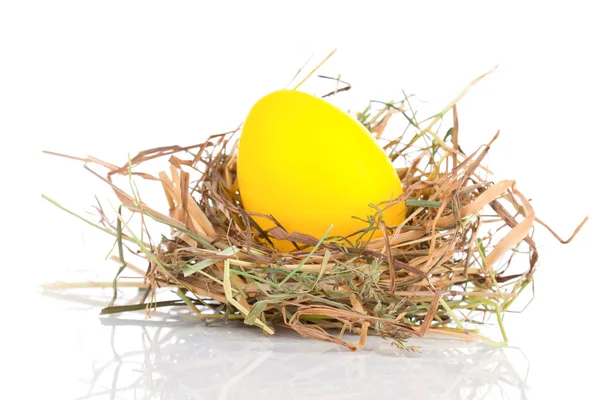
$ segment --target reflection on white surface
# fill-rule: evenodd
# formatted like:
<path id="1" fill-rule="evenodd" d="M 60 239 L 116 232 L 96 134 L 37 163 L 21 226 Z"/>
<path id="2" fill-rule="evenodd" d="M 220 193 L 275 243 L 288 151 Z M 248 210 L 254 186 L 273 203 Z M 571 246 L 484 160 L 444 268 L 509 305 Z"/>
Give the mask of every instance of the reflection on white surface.
<path id="1" fill-rule="evenodd" d="M 238 323 L 213 323 L 207 325 L 187 314 L 163 314 L 158 318 L 137 320 L 114 317 L 102 318 L 84 328 L 78 350 L 89 355 L 93 367 L 81 375 L 82 391 L 78 399 L 112 398 L 117 399 L 306 399 L 366 399 L 370 398 L 431 399 L 527 399 L 526 385 L 528 366 L 527 358 L 516 348 L 499 349 L 480 344 L 434 339 L 413 340 L 411 344 L 423 346 L 419 353 L 401 352 L 387 342 L 373 336 L 365 349 L 355 352 L 327 343 L 304 339 L 295 333 L 280 328 L 274 337 L 265 338 L 254 328 Z M 72 310 L 79 315 L 90 311 Z"/>

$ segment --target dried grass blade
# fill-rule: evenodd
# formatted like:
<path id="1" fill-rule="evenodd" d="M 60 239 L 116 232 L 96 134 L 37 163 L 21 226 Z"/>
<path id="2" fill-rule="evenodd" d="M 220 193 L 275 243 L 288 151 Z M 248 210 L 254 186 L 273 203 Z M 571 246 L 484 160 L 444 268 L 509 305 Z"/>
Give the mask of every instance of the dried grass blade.
<path id="1" fill-rule="evenodd" d="M 426 316 L 423 321 L 419 330 L 418 335 L 422 337 L 426 334 L 437 311 L 440 300 L 442 295 L 440 291 L 436 291 L 435 293 L 432 293 L 434 296 Z"/>
<path id="2" fill-rule="evenodd" d="M 560 236 L 545 223 L 537 217 L 536 216 L 535 221 L 546 228 L 557 240 L 563 244 L 567 244 L 571 242 L 583 227 L 588 220 L 589 220 L 589 216 L 586 216 L 582 221 L 576 228 L 569 238 L 567 240 L 563 240 Z"/>
<path id="3" fill-rule="evenodd" d="M 489 268 L 492 268 L 493 266 L 503 254 L 513 248 L 522 240 L 527 236 L 532 226 L 535 218 L 534 210 L 526 197 L 524 196 L 515 188 L 513 183 L 512 191 L 520 198 L 524 211 L 525 219 L 512 229 L 506 236 L 502 238 L 492 251 L 486 258 L 486 262 Z"/>
<path id="4" fill-rule="evenodd" d="M 229 264 L 229 260 L 225 260 L 224 265 L 223 288 L 224 288 L 225 294 L 227 301 L 240 311 L 243 315 L 247 317 L 249 313 L 249 310 L 243 307 L 238 301 L 234 299 L 232 292 L 231 281 L 230 277 Z M 253 324 L 260 327 L 265 332 L 271 335 L 274 334 L 274 330 L 266 325 L 259 319 L 255 319 Z"/>

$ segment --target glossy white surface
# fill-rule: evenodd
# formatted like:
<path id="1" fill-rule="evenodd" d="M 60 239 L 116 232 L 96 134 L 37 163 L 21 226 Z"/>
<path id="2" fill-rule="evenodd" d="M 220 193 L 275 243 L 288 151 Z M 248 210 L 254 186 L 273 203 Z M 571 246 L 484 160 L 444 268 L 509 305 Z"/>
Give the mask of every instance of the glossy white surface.
<path id="1" fill-rule="evenodd" d="M 517 348 L 497 348 L 475 343 L 436 339 L 410 340 L 411 344 L 422 346 L 417 353 L 396 350 L 389 342 L 376 337 L 370 338 L 366 347 L 356 353 L 327 343 L 307 340 L 281 328 L 274 337 L 265 338 L 255 329 L 236 322 L 203 324 L 190 314 L 162 314 L 146 320 L 138 313 L 114 317 L 95 318 L 93 309 L 73 309 L 60 314 L 64 319 L 78 319 L 78 324 L 70 324 L 76 330 L 62 334 L 78 338 L 59 350 L 65 366 L 65 357 L 70 363 L 66 378 L 62 373 L 53 377 L 53 384 L 62 383 L 57 389 L 67 398 L 178 399 L 306 399 L 340 399 L 391 398 L 414 399 L 525 399 L 529 392 L 527 382 L 530 364 L 526 356 Z M 66 304 L 47 299 L 55 307 L 63 308 Z M 51 398 L 60 398 L 57 393 L 49 393 Z"/>

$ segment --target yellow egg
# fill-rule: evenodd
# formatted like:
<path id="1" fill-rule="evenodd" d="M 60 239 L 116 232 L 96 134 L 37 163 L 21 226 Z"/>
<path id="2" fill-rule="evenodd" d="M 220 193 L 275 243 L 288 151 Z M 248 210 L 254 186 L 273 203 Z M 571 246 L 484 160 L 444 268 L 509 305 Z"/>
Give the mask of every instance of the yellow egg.
<path id="1" fill-rule="evenodd" d="M 363 126 L 347 114 L 320 98 L 296 90 L 280 90 L 265 96 L 254 105 L 244 123 L 239 144 L 237 165 L 239 188 L 244 210 L 273 216 L 289 233 L 298 232 L 321 238 L 329 227 L 334 225 L 328 236 L 348 236 L 369 226 L 364 220 L 378 212 L 368 204 L 373 203 L 382 209 L 403 192 L 397 173 L 386 155 Z M 405 204 L 397 203 L 383 212 L 383 218 L 387 226 L 396 226 L 405 219 Z M 256 220 L 265 231 L 275 225 L 269 221 L 260 218 Z M 276 242 L 280 250 L 292 250 L 291 243 Z"/>

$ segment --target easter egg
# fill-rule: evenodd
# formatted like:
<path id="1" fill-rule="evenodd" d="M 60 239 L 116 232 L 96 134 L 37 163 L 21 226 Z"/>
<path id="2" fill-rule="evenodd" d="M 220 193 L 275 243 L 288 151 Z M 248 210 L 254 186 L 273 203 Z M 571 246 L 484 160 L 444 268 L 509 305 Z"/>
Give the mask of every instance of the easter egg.
<path id="1" fill-rule="evenodd" d="M 405 205 L 401 202 L 389 206 L 389 202 L 402 194 L 403 190 L 397 174 L 389 159 L 365 127 L 346 113 L 320 98 L 295 90 L 281 90 L 266 95 L 253 106 L 243 125 L 239 143 L 237 166 L 239 189 L 244 210 L 273 216 L 288 233 L 300 232 L 320 239 L 332 224 L 328 237 L 337 236 L 345 237 L 369 228 L 368 217 L 380 215 L 370 204 L 377 206 L 387 226 L 392 227 L 401 223 L 405 217 Z M 275 223 L 263 218 L 256 218 L 257 222 L 264 231 L 273 227 Z M 278 242 L 277 247 L 283 250 L 292 250 L 289 246 Z"/>

